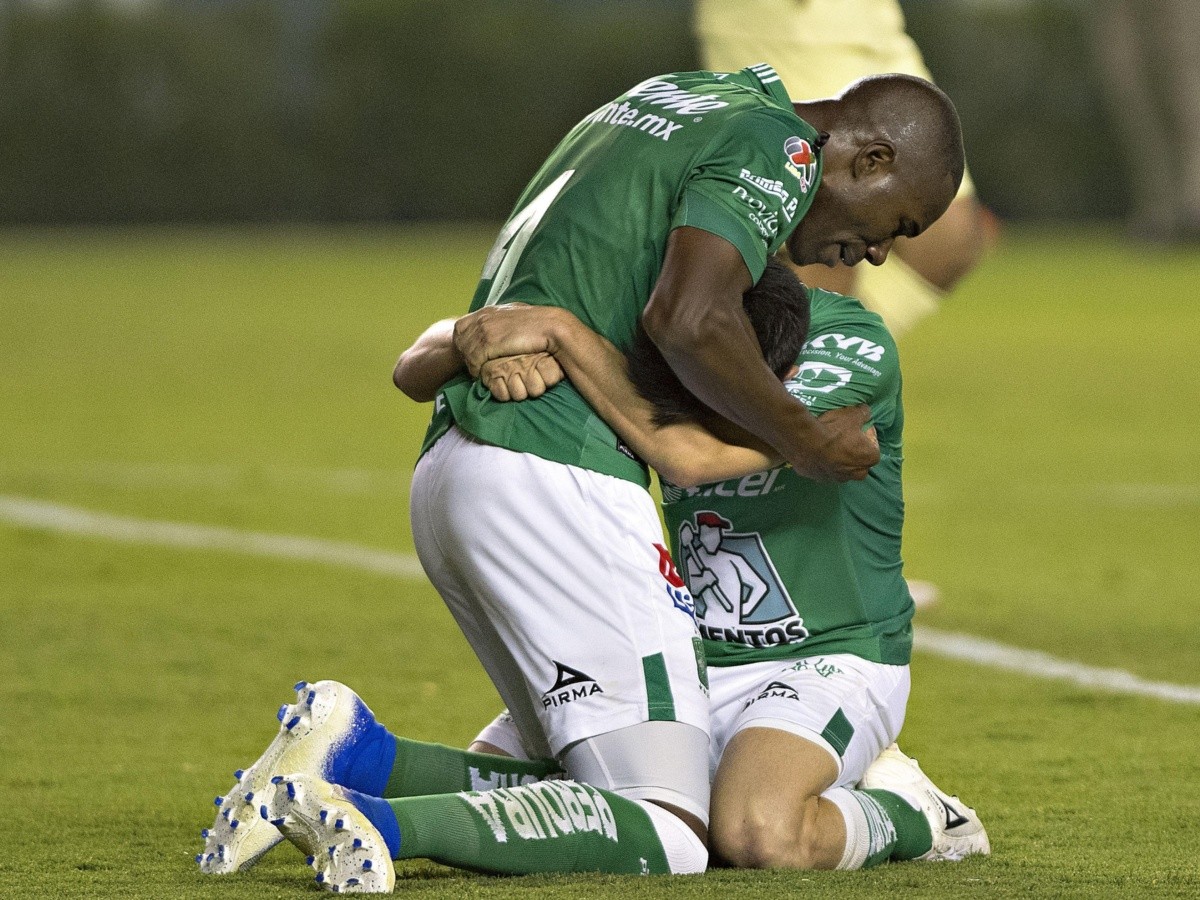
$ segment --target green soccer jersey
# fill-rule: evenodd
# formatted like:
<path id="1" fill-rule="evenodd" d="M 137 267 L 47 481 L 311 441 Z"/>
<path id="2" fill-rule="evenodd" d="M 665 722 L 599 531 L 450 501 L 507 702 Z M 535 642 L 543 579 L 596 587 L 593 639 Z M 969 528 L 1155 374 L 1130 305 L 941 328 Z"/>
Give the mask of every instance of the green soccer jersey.
<path id="1" fill-rule="evenodd" d="M 737 247 L 755 281 L 810 206 L 820 178 L 819 134 L 795 114 L 785 88 L 770 67 L 762 64 L 729 75 L 700 72 L 670 74 L 647 80 L 585 118 L 560 143 L 523 193 L 486 260 L 470 309 L 503 302 L 563 306 L 623 351 L 631 346 L 639 319 L 660 272 L 670 231 L 683 225 L 699 228 L 723 237 Z M 632 455 L 568 382 L 564 381 L 537 399 L 518 403 L 497 403 L 480 383 L 461 375 L 440 393 L 423 452 L 453 423 L 484 442 L 647 484 L 646 467 Z"/>
<path id="2" fill-rule="evenodd" d="M 895 344 L 879 317 L 850 297 L 813 289 L 810 336 L 797 361 L 799 370 L 786 387 L 816 415 L 833 408 L 867 402 L 878 434 L 881 459 L 864 481 L 835 484 L 811 482 L 785 466 L 737 479 L 686 490 L 664 485 L 664 513 L 675 557 L 692 593 L 709 665 L 724 666 L 764 660 L 846 653 L 884 664 L 908 664 L 911 655 L 913 606 L 901 568 L 903 502 L 901 485 L 902 429 L 901 381 Z"/>

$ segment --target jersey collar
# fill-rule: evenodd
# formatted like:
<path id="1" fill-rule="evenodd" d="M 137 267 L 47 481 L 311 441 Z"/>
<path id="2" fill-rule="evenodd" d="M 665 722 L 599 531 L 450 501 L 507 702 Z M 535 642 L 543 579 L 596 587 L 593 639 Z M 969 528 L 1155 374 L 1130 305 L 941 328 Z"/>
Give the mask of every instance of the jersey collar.
<path id="1" fill-rule="evenodd" d="M 729 79 L 745 85 L 768 95 L 780 105 L 791 111 L 793 108 L 790 96 L 780 77 L 771 65 L 765 63 L 760 63 L 745 68 L 731 75 Z"/>

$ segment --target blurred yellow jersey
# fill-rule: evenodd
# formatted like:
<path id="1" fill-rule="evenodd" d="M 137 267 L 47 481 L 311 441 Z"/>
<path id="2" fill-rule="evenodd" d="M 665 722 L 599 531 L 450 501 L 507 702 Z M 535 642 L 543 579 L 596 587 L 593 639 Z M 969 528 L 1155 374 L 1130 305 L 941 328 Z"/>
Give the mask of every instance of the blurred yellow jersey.
<path id="1" fill-rule="evenodd" d="M 914 41 L 906 33 L 903 13 L 897 0 L 696 0 L 694 29 L 701 51 L 702 64 L 708 71 L 732 72 L 761 59 L 769 61 L 787 86 L 793 100 L 800 101 L 838 95 L 847 84 L 868 75 L 898 72 L 933 80 Z M 974 196 L 974 187 L 966 173 L 958 196 Z"/>

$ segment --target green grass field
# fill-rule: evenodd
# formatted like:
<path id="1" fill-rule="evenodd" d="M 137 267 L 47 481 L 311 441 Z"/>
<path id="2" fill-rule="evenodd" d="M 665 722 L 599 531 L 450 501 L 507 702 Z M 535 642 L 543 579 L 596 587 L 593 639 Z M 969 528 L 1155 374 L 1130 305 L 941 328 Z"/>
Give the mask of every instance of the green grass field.
<path id="1" fill-rule="evenodd" d="M 0 234 L 0 496 L 0 695 L 1 897 L 317 897 L 300 855 L 286 844 L 246 876 L 201 877 L 191 859 L 232 770 L 253 760 L 275 731 L 274 711 L 297 679 L 338 678 L 356 687 L 396 732 L 461 744 L 497 711 L 498 699 L 435 594 L 425 582 L 345 566 L 71 534 L 54 521 L 18 524 L 10 509 L 29 499 L 115 516 L 327 539 L 408 555 L 407 485 L 427 413 L 390 387 L 393 358 L 432 319 L 464 309 L 491 238 L 489 229 L 420 231 L 31 233 Z M 908 572 L 942 587 L 941 604 L 918 614 L 918 623 L 1173 684 L 1200 686 L 1200 486 L 1196 474 L 1200 255 L 1136 252 L 1102 231 L 1015 233 L 942 312 L 903 340 L 907 416 Z M 1200 897 L 1200 706 L 1119 694 L 918 652 L 904 745 L 937 781 L 981 811 L 995 855 L 955 865 L 899 864 L 859 873 L 718 872 L 697 878 L 483 877 L 420 863 L 400 866 L 397 893 L 448 898 L 875 896 Z"/>

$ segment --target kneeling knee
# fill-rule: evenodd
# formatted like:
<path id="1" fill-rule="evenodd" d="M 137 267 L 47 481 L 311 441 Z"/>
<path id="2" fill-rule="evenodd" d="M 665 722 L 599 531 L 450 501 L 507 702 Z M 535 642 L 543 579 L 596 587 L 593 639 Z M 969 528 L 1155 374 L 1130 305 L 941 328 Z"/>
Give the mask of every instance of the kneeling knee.
<path id="1" fill-rule="evenodd" d="M 781 868 L 802 869 L 829 868 L 821 842 L 814 826 L 816 798 L 795 814 L 783 815 L 762 815 L 749 810 L 734 822 L 714 820 L 711 827 L 713 856 L 730 866 L 751 869 Z"/>

